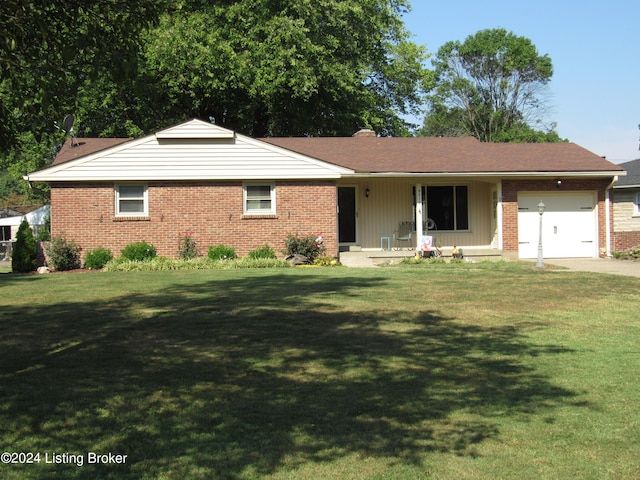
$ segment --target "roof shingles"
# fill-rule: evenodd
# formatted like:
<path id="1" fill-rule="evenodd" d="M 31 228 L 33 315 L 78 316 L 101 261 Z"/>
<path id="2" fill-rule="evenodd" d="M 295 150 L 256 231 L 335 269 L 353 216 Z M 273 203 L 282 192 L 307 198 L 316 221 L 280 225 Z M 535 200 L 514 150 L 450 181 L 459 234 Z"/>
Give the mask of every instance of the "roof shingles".
<path id="1" fill-rule="evenodd" d="M 288 149 L 361 172 L 382 173 L 471 173 L 500 172 L 584 172 L 617 171 L 622 169 L 603 158 L 573 143 L 538 143 L 534 144 L 500 143 L 482 143 L 471 137 L 447 138 L 419 137 L 406 138 L 386 137 L 318 137 L 298 138 L 265 138 L 260 140 Z"/>
<path id="2" fill-rule="evenodd" d="M 351 169 L 358 173 L 473 173 L 586 172 L 624 172 L 623 168 L 573 143 L 483 143 L 472 137 L 440 138 L 430 137 L 280 137 L 276 138 L 264 138 L 259 140 L 326 162 Z M 121 144 L 130 140 L 125 138 L 77 138 L 72 146 L 71 138 L 65 143 L 52 165 L 56 166 Z"/>
<path id="3" fill-rule="evenodd" d="M 75 159 L 113 147 L 131 140 L 132 139 L 126 138 L 69 138 L 64 144 L 53 161 L 52 167 Z"/>

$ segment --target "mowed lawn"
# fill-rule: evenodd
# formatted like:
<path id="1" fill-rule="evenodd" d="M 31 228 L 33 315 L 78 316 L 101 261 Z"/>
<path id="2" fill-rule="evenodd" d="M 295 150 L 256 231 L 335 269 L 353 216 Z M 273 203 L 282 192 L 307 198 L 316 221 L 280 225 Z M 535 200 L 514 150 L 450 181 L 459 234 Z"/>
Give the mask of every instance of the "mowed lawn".
<path id="1" fill-rule="evenodd" d="M 0 274 L 0 444 L 2 451 L 40 454 L 40 464 L 0 464 L 0 478 L 7 479 L 420 479 L 640 479 L 640 278 L 537 269 L 528 263 L 502 263 L 408 266 L 372 269 L 316 268 L 26 275 Z M 88 463 L 90 453 L 102 455 L 107 463 Z"/>

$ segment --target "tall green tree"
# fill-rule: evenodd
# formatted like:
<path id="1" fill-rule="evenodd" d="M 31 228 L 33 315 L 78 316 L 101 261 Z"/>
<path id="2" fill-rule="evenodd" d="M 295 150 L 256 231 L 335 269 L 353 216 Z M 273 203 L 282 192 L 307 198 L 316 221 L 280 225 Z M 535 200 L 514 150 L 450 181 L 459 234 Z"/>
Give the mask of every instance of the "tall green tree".
<path id="1" fill-rule="evenodd" d="M 297 135 L 349 135 L 364 125 L 384 135 L 409 135 L 414 127 L 403 119 L 419 113 L 433 76 L 426 66 L 426 50 L 410 41 L 401 17 L 410 7 L 407 0 L 216 0 L 147 0 L 86 2 L 82 0 L 59 2 L 8 0 L 0 5 L 0 71 L 0 170 L 9 170 L 17 177 L 46 165 L 52 156 L 49 152 L 64 139 L 64 133 L 56 128 L 68 112 L 75 115 L 74 131 L 80 136 L 138 136 L 193 117 L 211 121 L 252 136 Z"/>
<path id="2" fill-rule="evenodd" d="M 424 48 L 411 43 L 401 17 L 409 8 L 408 2 L 401 0 L 284 0 L 273 2 L 254 0 L 239 0 L 231 2 L 184 2 L 182 9 L 164 17 L 159 27 L 149 32 L 143 54 L 145 65 L 145 84 L 155 87 L 156 110 L 152 117 L 173 118 L 195 117 L 213 120 L 217 123 L 254 136 L 277 135 L 351 135 L 358 127 L 369 126 L 383 134 L 408 135 L 411 126 L 402 119 L 403 114 L 418 113 L 432 77 L 425 66 L 427 55 Z"/>
<path id="3" fill-rule="evenodd" d="M 26 220 L 23 220 L 20 225 L 17 233 L 16 234 L 16 239 L 12 253 L 12 271 L 15 273 L 27 273 L 36 269 L 37 265 L 37 245 L 31 228 Z"/>
<path id="4" fill-rule="evenodd" d="M 61 121 L 65 114 L 74 111 L 78 86 L 92 78 L 107 74 L 117 80 L 132 74 L 137 64 L 140 32 L 157 21 L 169 8 L 169 0 L 102 0 L 95 2 L 80 0 L 51 1 L 46 0 L 3 0 L 0 5 L 0 148 L 7 149 L 14 146 L 18 134 L 31 130 L 39 140 L 41 134 L 50 133 L 55 120 Z"/>
<path id="5" fill-rule="evenodd" d="M 422 134 L 448 136 L 471 135 L 482 141 L 559 141 L 554 125 L 545 123 L 548 110 L 545 97 L 545 88 L 553 74 L 552 62 L 548 55 L 539 55 L 536 48 L 530 40 L 502 29 L 480 30 L 463 42 L 455 41 L 448 42 L 440 48 L 433 62 L 435 69 L 435 88 L 429 96 L 429 111 L 424 123 Z"/>

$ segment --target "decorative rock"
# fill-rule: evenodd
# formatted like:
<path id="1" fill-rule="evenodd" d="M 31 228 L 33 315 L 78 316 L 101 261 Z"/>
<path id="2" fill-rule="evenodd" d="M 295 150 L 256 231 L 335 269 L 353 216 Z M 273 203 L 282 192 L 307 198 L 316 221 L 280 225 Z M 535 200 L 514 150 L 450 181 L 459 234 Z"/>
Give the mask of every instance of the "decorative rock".
<path id="1" fill-rule="evenodd" d="M 310 264 L 312 263 L 309 258 L 303 255 L 299 254 L 294 254 L 286 257 L 285 259 L 294 265 L 299 265 Z"/>

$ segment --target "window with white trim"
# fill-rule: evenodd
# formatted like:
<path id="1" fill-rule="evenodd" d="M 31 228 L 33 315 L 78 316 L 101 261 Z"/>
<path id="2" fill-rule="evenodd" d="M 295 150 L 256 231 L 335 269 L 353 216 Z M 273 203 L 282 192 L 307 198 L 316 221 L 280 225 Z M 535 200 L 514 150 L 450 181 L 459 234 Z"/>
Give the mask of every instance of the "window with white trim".
<path id="1" fill-rule="evenodd" d="M 116 216 L 127 217 L 133 217 L 148 216 L 148 205 L 147 186 L 143 184 L 121 184 L 115 186 L 115 198 Z"/>
<path id="2" fill-rule="evenodd" d="M 250 183 L 248 184 L 244 184 L 244 214 L 251 215 L 272 215 L 276 213 L 275 194 L 275 183 Z"/>
<path id="3" fill-rule="evenodd" d="M 635 196 L 635 202 L 634 215 L 640 215 L 640 193 L 636 193 Z"/>

